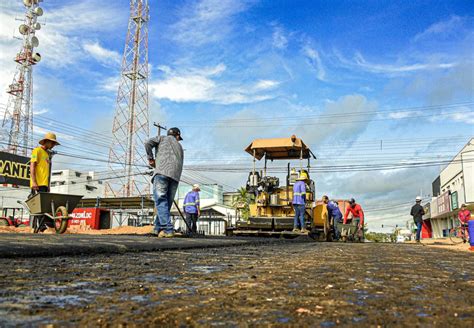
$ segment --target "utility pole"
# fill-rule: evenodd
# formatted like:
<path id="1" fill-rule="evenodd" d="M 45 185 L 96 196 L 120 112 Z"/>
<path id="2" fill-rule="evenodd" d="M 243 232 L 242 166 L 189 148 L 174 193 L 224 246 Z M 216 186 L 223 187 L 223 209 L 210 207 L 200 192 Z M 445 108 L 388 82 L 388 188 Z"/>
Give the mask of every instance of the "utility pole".
<path id="1" fill-rule="evenodd" d="M 38 5 L 40 1 L 36 0 L 24 0 L 23 3 L 25 7 L 25 15 L 22 23 L 19 27 L 19 32 L 22 36 L 23 45 L 21 49 L 16 56 L 14 60 L 17 64 L 16 71 L 12 82 L 7 89 L 7 93 L 10 95 L 7 104 L 3 119 L 2 127 L 9 125 L 8 145 L 4 148 L 8 152 L 26 156 L 29 152 L 33 144 L 33 66 L 41 60 L 41 55 L 33 50 L 39 46 L 39 40 L 35 35 L 37 31 L 41 29 L 41 25 L 38 21 L 38 17 L 43 16 L 43 9 Z"/>
<path id="2" fill-rule="evenodd" d="M 109 167 L 112 180 L 106 184 L 105 192 L 106 196 L 124 197 L 137 196 L 149 194 L 150 186 L 147 178 L 140 174 L 148 165 L 144 144 L 149 139 L 149 132 L 148 65 L 148 31 L 149 11 L 148 0 L 130 0 L 130 15 L 121 69 L 121 74 L 116 103 L 115 113 L 112 131 L 112 143 L 109 149 Z"/>
<path id="3" fill-rule="evenodd" d="M 158 128 L 158 136 L 162 135 L 161 134 L 161 129 L 165 130 L 165 132 L 167 128 L 163 126 L 159 125 L 161 124 L 159 123 L 154 122 L 153 125 Z"/>

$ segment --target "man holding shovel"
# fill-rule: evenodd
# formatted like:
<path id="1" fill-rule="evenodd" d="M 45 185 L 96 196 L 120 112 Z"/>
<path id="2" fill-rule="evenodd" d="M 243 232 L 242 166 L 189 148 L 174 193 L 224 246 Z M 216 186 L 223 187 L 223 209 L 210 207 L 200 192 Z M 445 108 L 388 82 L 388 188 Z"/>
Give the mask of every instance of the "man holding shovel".
<path id="1" fill-rule="evenodd" d="M 152 138 L 145 143 L 145 147 L 149 163 L 154 169 L 153 179 L 152 177 L 154 199 L 157 212 L 154 224 L 156 233 L 158 234 L 158 238 L 169 238 L 174 237 L 174 227 L 171 221 L 170 212 L 179 183 L 183 167 L 184 152 L 180 142 L 182 139 L 180 130 L 177 128 L 172 128 L 167 131 L 167 136 L 159 136 Z"/>

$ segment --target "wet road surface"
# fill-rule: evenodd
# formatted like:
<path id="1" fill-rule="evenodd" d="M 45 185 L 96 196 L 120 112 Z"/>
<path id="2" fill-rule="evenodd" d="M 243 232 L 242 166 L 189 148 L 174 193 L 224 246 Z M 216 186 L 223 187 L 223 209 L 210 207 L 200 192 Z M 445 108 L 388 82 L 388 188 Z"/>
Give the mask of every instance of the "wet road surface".
<path id="1" fill-rule="evenodd" d="M 304 326 L 327 327 L 345 326 L 374 327 L 381 326 L 474 327 L 474 267 L 472 254 L 412 245 L 388 244 L 354 244 L 299 242 L 278 243 L 259 245 L 247 244 L 233 247 L 201 249 L 169 250 L 149 252 L 99 255 L 0 259 L 0 327 L 50 325 L 59 327 L 68 326 L 231 326 Z"/>

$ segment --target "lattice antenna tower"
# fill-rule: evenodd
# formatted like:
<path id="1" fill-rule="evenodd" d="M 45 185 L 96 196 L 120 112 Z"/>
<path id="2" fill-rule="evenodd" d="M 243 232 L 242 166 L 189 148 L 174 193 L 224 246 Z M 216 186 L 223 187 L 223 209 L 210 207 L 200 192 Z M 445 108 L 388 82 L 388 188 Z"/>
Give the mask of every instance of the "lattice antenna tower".
<path id="1" fill-rule="evenodd" d="M 140 173 L 146 171 L 147 160 L 144 148 L 144 143 L 149 137 L 148 62 L 148 31 L 149 9 L 147 0 L 130 0 L 130 15 L 125 47 L 123 55 L 120 80 L 117 97 L 112 132 L 112 143 L 109 150 L 109 166 L 112 179 L 106 185 L 105 192 L 106 196 L 127 197 L 149 194 L 149 178 Z"/>
<path id="2" fill-rule="evenodd" d="M 38 5 L 43 0 L 23 0 L 25 11 L 25 15 L 21 25 L 19 27 L 19 32 L 22 37 L 22 48 L 17 54 L 14 60 L 17 64 L 13 80 L 6 90 L 9 96 L 2 123 L 2 128 L 9 129 L 8 138 L 8 144 L 4 150 L 14 154 L 27 155 L 33 144 L 33 66 L 37 64 L 41 59 L 40 54 L 35 52 L 35 48 L 39 47 L 39 41 L 35 34 L 41 29 L 41 25 L 38 21 L 38 17 L 43 16 L 43 9 Z"/>

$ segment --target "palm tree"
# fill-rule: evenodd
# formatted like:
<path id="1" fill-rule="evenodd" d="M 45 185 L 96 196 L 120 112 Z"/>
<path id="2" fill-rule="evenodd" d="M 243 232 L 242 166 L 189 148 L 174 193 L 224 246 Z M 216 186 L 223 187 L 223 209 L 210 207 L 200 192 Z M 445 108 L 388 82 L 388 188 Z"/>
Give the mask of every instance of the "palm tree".
<path id="1" fill-rule="evenodd" d="M 233 206 L 236 210 L 240 212 L 243 219 L 248 220 L 248 219 L 250 215 L 250 206 L 249 206 L 252 199 L 251 193 L 250 195 L 245 187 L 241 187 L 238 191 L 238 195 L 234 201 Z"/>

